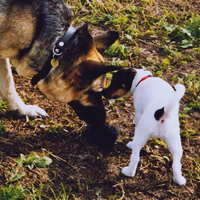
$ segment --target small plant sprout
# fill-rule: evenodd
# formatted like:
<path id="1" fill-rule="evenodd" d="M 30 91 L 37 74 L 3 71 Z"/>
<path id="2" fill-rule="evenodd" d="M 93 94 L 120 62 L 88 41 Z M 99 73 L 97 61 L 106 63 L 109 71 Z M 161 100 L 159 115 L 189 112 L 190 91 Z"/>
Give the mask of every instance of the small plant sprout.
<path id="1" fill-rule="evenodd" d="M 29 168 L 31 171 L 34 167 L 43 168 L 44 168 L 48 166 L 52 163 L 52 161 L 49 157 L 45 156 L 41 157 L 35 152 L 34 152 L 30 154 L 26 158 L 24 154 L 20 154 L 20 159 L 17 160 L 17 164 L 18 166 L 22 166 L 26 168 Z"/>

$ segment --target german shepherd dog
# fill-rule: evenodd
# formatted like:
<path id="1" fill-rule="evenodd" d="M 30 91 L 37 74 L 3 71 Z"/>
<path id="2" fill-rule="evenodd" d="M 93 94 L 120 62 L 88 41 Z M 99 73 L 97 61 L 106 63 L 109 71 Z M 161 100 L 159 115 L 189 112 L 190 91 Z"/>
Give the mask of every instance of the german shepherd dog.
<path id="1" fill-rule="evenodd" d="M 117 32 L 109 31 L 104 34 L 92 37 L 88 31 L 87 25 L 85 24 L 75 29 L 70 25 L 71 21 L 71 15 L 70 11 L 63 0 L 1 0 L 0 5 L 0 93 L 3 99 L 9 103 L 11 110 L 16 110 L 21 115 L 26 115 L 32 117 L 44 117 L 48 116 L 44 110 L 34 105 L 25 105 L 16 92 L 13 79 L 10 62 L 15 66 L 20 75 L 33 77 L 31 83 L 38 86 L 39 90 L 49 98 L 56 101 L 67 103 L 73 108 L 79 117 L 87 123 L 87 127 L 86 132 L 92 142 L 102 145 L 112 145 L 116 139 L 117 130 L 106 125 L 106 115 L 102 100 L 102 92 L 104 84 L 105 75 L 107 72 L 119 69 L 117 66 L 106 66 L 101 54 L 118 39 L 119 35 Z"/>

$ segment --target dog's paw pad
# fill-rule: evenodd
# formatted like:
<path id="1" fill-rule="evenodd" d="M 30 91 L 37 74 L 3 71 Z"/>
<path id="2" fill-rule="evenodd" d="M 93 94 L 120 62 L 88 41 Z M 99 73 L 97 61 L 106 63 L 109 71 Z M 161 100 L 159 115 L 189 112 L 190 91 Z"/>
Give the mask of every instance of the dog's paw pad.
<path id="1" fill-rule="evenodd" d="M 132 141 L 129 142 L 129 144 L 128 142 L 126 146 L 131 149 L 132 149 Z"/>
<path id="2" fill-rule="evenodd" d="M 185 185 L 186 183 L 186 179 L 182 176 L 178 178 L 175 178 L 173 179 L 175 183 L 179 184 L 180 185 Z"/>
<path id="3" fill-rule="evenodd" d="M 122 174 L 126 175 L 124 176 L 133 177 L 134 175 L 132 171 L 131 171 L 129 167 L 124 167 L 122 170 Z"/>

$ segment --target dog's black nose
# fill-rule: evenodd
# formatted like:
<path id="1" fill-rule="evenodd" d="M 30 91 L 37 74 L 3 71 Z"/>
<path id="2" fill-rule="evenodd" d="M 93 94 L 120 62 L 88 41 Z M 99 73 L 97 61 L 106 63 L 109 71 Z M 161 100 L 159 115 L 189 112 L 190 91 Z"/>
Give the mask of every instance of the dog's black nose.
<path id="1" fill-rule="evenodd" d="M 110 99 L 110 97 L 108 89 L 103 89 L 102 94 L 105 98 Z"/>

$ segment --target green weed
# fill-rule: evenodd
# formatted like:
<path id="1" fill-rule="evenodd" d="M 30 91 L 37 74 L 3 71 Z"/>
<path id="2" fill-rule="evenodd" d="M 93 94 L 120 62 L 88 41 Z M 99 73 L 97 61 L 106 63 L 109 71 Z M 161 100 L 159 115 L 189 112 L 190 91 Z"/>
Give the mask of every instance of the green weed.
<path id="1" fill-rule="evenodd" d="M 93 180 L 93 177 L 89 176 L 89 178 L 87 180 L 87 184 L 89 185 L 97 182 L 97 180 Z"/>
<path id="2" fill-rule="evenodd" d="M 165 148 L 167 148 L 167 146 L 165 142 L 159 139 L 154 139 L 154 143 Z"/>
<path id="3" fill-rule="evenodd" d="M 10 185 L 7 187 L 1 188 L 0 191 L 0 199 L 3 200 L 23 200 L 25 199 L 25 195 L 27 190 L 22 188 L 22 186 L 14 186 Z"/>
<path id="4" fill-rule="evenodd" d="M 11 171 L 7 171 L 5 175 L 6 175 L 7 179 L 9 179 L 9 181 L 14 182 L 20 180 L 26 175 L 25 172 L 21 171 L 17 168 L 13 168 L 15 169 L 11 169 Z"/>
<path id="5" fill-rule="evenodd" d="M 162 62 L 160 66 L 159 64 L 159 68 L 162 70 L 166 70 L 170 68 L 170 60 L 167 58 L 165 58 L 160 61 Z"/>
<path id="6" fill-rule="evenodd" d="M 51 190 L 53 194 L 55 200 L 69 200 L 70 194 L 71 194 L 71 190 L 70 188 L 68 195 L 66 192 L 64 185 L 61 183 L 62 190 L 61 191 L 57 197 L 53 189 L 51 187 Z"/>
<path id="7" fill-rule="evenodd" d="M 176 41 L 182 48 L 195 47 L 199 47 L 200 45 L 200 16 L 192 14 L 192 16 L 189 21 L 185 24 L 179 25 L 167 24 L 163 27 L 169 32 L 168 36 L 169 36 L 171 42 L 174 41 Z"/>
<path id="8" fill-rule="evenodd" d="M 42 200 L 42 195 L 43 197 L 42 192 L 42 187 L 40 184 L 39 189 L 37 189 L 33 186 L 31 190 L 29 190 L 29 196 L 31 196 L 31 199 L 34 200 Z M 47 198 L 49 197 L 43 196 Z"/>
<path id="9" fill-rule="evenodd" d="M 200 161 L 198 158 L 197 160 L 191 157 L 189 157 L 194 163 L 195 164 L 194 173 L 193 173 L 189 176 L 192 176 L 192 179 L 200 180 Z"/>
<path id="10" fill-rule="evenodd" d="M 4 134 L 3 133 L 6 129 L 6 128 L 3 123 L 3 122 L 0 121 L 0 134 Z"/>
<path id="11" fill-rule="evenodd" d="M 185 80 L 186 85 L 187 83 L 188 89 L 189 90 L 193 90 L 194 88 L 196 92 L 197 91 L 200 89 L 200 82 L 197 78 L 196 75 L 196 71 L 193 71 L 189 74 L 188 74 Z"/>
<path id="12" fill-rule="evenodd" d="M 200 109 L 200 96 L 197 96 L 193 98 L 195 99 L 191 100 L 193 101 L 189 103 L 189 106 L 196 109 Z"/>
<path id="13" fill-rule="evenodd" d="M 119 44 L 119 43 L 117 40 L 113 45 L 108 48 L 109 49 L 105 51 L 105 55 L 107 58 L 114 57 L 122 58 L 126 58 L 130 52 L 129 48 L 124 45 Z"/>
<path id="14" fill-rule="evenodd" d="M 189 106 L 193 108 L 200 109 L 200 97 L 199 93 L 200 89 L 200 81 L 197 77 L 196 75 L 196 71 L 193 71 L 189 74 L 188 74 L 185 80 L 185 84 L 187 85 L 188 92 L 189 91 L 193 94 L 193 98 L 191 102 L 190 101 Z"/>
<path id="15" fill-rule="evenodd" d="M 49 166 L 52 162 L 52 161 L 49 157 L 45 156 L 41 157 L 35 152 L 34 152 L 30 154 L 29 154 L 27 158 L 26 158 L 24 154 L 20 154 L 20 159 L 17 160 L 17 164 L 18 166 L 22 166 L 26 168 L 29 168 L 31 171 L 34 167 L 43 168 Z"/>
<path id="16" fill-rule="evenodd" d="M 181 137 L 184 138 L 190 138 L 196 134 L 196 132 L 195 131 L 191 129 L 186 129 L 188 130 L 182 130 L 180 133 Z"/>
<path id="17" fill-rule="evenodd" d="M 8 105 L 7 102 L 4 101 L 0 99 L 0 109 L 1 111 L 5 111 L 6 109 L 7 107 L 8 109 Z"/>
<path id="18" fill-rule="evenodd" d="M 46 128 L 45 126 L 45 131 L 48 133 L 64 133 L 63 126 L 62 124 L 58 124 L 55 122 L 51 120 L 50 122 L 49 120 L 49 124 L 51 125 L 48 125 Z"/>
<path id="19" fill-rule="evenodd" d="M 194 70 L 190 73 L 186 74 L 187 75 L 183 78 L 177 77 L 173 77 L 172 80 L 178 83 L 181 83 L 185 85 L 187 89 L 188 92 L 189 90 L 189 95 L 188 95 L 190 103 L 189 104 L 189 109 L 193 108 L 198 109 L 200 109 L 200 92 L 199 94 L 200 88 L 200 81 L 198 77 L 197 72 L 198 71 Z M 186 57 L 183 59 L 191 59 L 190 57 Z"/>

